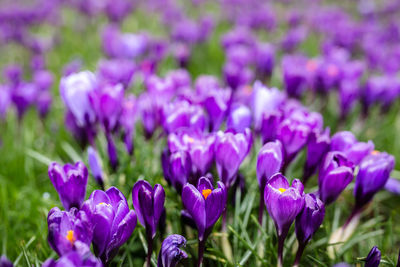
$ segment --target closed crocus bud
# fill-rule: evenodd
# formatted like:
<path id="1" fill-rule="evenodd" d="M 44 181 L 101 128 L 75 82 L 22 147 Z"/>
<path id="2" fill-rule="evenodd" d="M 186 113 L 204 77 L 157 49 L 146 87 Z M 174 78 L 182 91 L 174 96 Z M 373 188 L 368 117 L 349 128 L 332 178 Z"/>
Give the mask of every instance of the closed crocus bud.
<path id="1" fill-rule="evenodd" d="M 93 225 L 93 245 L 96 256 L 100 257 L 104 264 L 108 264 L 118 252 L 119 247 L 127 241 L 133 232 L 137 222 L 137 218 L 136 213 L 132 210 L 130 210 L 125 196 L 115 187 L 112 187 L 106 191 L 97 190 L 93 191 L 88 200 L 86 200 L 82 206 L 82 210 L 85 211 Z"/>
<path id="2" fill-rule="evenodd" d="M 352 161 L 355 165 L 359 165 L 363 158 L 368 155 L 372 152 L 374 148 L 374 144 L 370 141 L 366 142 L 359 142 L 351 132 L 345 131 L 341 131 L 343 132 L 338 132 L 332 136 L 331 141 L 331 151 L 339 151 L 344 153 L 350 161 Z"/>
<path id="3" fill-rule="evenodd" d="M 217 131 L 225 118 L 227 114 L 226 114 L 229 106 L 229 102 L 231 95 L 231 91 L 226 89 L 216 89 L 207 92 L 207 94 L 203 96 L 203 100 L 201 102 L 202 105 L 207 112 L 209 117 L 209 127 L 210 131 Z"/>
<path id="4" fill-rule="evenodd" d="M 323 221 L 325 213 L 325 207 L 323 202 L 313 194 L 305 194 L 304 198 L 305 204 L 303 209 L 296 219 L 296 232 L 297 238 L 300 243 L 304 244 L 308 242 L 316 231 L 319 228 Z"/>
<path id="5" fill-rule="evenodd" d="M 319 228 L 323 221 L 325 214 L 325 207 L 323 202 L 313 194 L 305 194 L 304 198 L 305 202 L 304 207 L 300 214 L 296 217 L 295 226 L 296 235 L 299 242 L 299 247 L 297 252 L 295 261 L 294 266 L 298 265 L 305 247 L 314 234 Z"/>
<path id="6" fill-rule="evenodd" d="M 42 267 L 63 267 L 67 266 L 82 267 L 102 267 L 103 265 L 101 261 L 90 253 L 90 251 L 85 255 L 83 256 L 78 253 L 74 251 L 72 251 L 67 254 L 63 255 L 60 259 L 56 261 L 53 259 L 49 259 L 45 261 L 42 265 Z"/>
<path id="7" fill-rule="evenodd" d="M 173 234 L 173 235 L 168 236 L 162 243 L 161 249 L 158 256 L 158 260 L 157 267 L 175 267 L 180 260 L 186 258 L 187 258 L 187 254 L 179 248 L 183 246 L 185 247 L 186 245 L 186 239 L 182 236 L 177 234 Z"/>
<path id="8" fill-rule="evenodd" d="M 86 167 L 82 162 L 78 162 L 74 165 L 70 164 L 66 164 L 63 166 L 55 162 L 50 164 L 48 170 L 48 174 L 50 179 L 59 195 L 61 201 L 65 209 L 68 210 L 73 207 L 80 208 L 84 200 L 86 192 L 86 188 L 88 177 L 88 171 Z"/>
<path id="9" fill-rule="evenodd" d="M 263 114 L 261 124 L 260 132 L 262 143 L 266 143 L 277 139 L 277 134 L 279 126 L 283 118 L 283 114 L 279 111 L 270 111 L 272 112 L 267 112 Z"/>
<path id="10" fill-rule="evenodd" d="M 365 267 L 378 267 L 380 263 L 381 259 L 381 253 L 379 249 L 375 246 L 370 250 L 370 251 L 368 255 L 365 260 Z"/>
<path id="11" fill-rule="evenodd" d="M 162 162 L 164 174 L 165 179 L 172 184 L 179 194 L 181 192 L 182 188 L 187 182 L 190 176 L 192 168 L 192 163 L 190 155 L 187 151 L 179 150 L 169 155 L 168 152 L 162 155 Z"/>
<path id="12" fill-rule="evenodd" d="M 233 130 L 236 132 L 244 132 L 246 128 L 250 128 L 251 127 L 252 117 L 251 110 L 246 106 L 241 104 L 237 104 L 232 107 L 232 108 L 227 120 L 227 129 L 229 130 Z"/>
<path id="13" fill-rule="evenodd" d="M 307 59 L 302 56 L 294 55 L 296 56 L 290 55 L 288 56 L 284 56 L 282 60 L 282 67 L 284 80 L 285 90 L 290 97 L 299 98 L 302 96 L 306 88 L 306 85 L 309 73 L 308 74 L 307 62 L 306 64 Z"/>
<path id="14" fill-rule="evenodd" d="M 3 254 L 0 258 L 0 266 L 3 267 L 12 267 L 14 266 L 12 262 L 4 255 Z"/>
<path id="15" fill-rule="evenodd" d="M 263 146 L 259 152 L 257 160 L 257 176 L 261 192 L 263 192 L 266 184 L 271 177 L 280 171 L 283 163 L 282 146 L 281 142 L 277 139 L 276 141 L 267 143 Z"/>
<path id="16" fill-rule="evenodd" d="M 298 153 L 307 143 L 310 131 L 310 127 L 305 124 L 291 118 L 286 118 L 288 119 L 283 120 L 280 125 L 277 132 L 277 138 L 282 142 L 284 154 L 285 162 L 282 171 L 285 171 L 287 166 L 291 163 Z"/>
<path id="17" fill-rule="evenodd" d="M 291 225 L 294 221 L 296 217 L 302 210 L 304 206 L 304 196 L 303 194 L 304 188 L 301 182 L 296 179 L 292 182 L 292 186 L 290 186 L 288 181 L 282 174 L 278 173 L 271 177 L 265 188 L 264 195 L 264 199 L 267 210 L 269 214 L 272 218 L 275 224 L 278 237 L 278 266 L 283 266 L 283 249 L 284 241 Z"/>
<path id="18" fill-rule="evenodd" d="M 384 187 L 389 178 L 391 171 L 393 170 L 395 161 L 393 156 L 384 152 L 376 152 L 374 151 L 368 156 L 364 158 L 360 165 L 359 171 L 356 180 L 355 184 L 354 193 L 356 200 L 356 207 L 360 209 L 371 200 L 376 193 Z"/>
<path id="19" fill-rule="evenodd" d="M 132 195 L 133 205 L 137 213 L 138 218 L 140 223 L 145 227 L 146 231 L 148 246 L 147 262 L 147 266 L 151 266 L 151 257 L 153 244 L 153 240 L 156 234 L 157 227 L 158 227 L 160 218 L 164 210 L 165 194 L 163 187 L 159 184 L 156 184 L 153 189 L 148 182 L 144 180 L 139 180 L 141 181 L 136 182 L 132 190 Z"/>
<path id="20" fill-rule="evenodd" d="M 320 167 L 319 176 L 319 195 L 322 201 L 327 205 L 335 201 L 340 194 L 347 186 L 353 179 L 354 164 L 348 160 L 346 156 L 340 152 L 335 151 L 327 153 Z"/>
<path id="21" fill-rule="evenodd" d="M 276 53 L 274 48 L 271 44 L 267 43 L 259 43 L 257 44 L 255 60 L 256 68 L 258 74 L 260 78 L 267 79 L 271 77 L 273 69 L 275 65 L 275 53 Z"/>
<path id="22" fill-rule="evenodd" d="M 221 180 L 225 185 L 229 189 L 231 185 L 235 182 L 238 170 L 241 164 L 250 150 L 252 142 L 252 138 L 250 130 L 246 129 L 244 133 L 239 133 L 225 132 L 219 131 L 216 136 L 215 151 L 216 162 L 218 174 Z"/>
<path id="23" fill-rule="evenodd" d="M 103 174 L 102 163 L 100 158 L 97 152 L 93 147 L 89 146 L 88 151 L 88 163 L 92 174 L 98 184 L 103 188 L 104 186 L 104 179 Z"/>
<path id="24" fill-rule="evenodd" d="M 309 178 L 314 174 L 319 164 L 323 158 L 330 148 L 330 129 L 328 128 L 322 132 L 314 130 L 310 133 L 309 138 L 307 145 L 307 150 L 305 166 L 304 165 L 303 183 L 306 183 Z"/>
<path id="25" fill-rule="evenodd" d="M 80 255 L 84 255 L 90 251 L 90 244 L 92 240 L 92 224 L 89 220 L 86 213 L 75 208 L 73 208 L 68 212 L 59 210 L 56 206 L 55 208 L 51 209 L 47 217 L 48 229 L 48 242 L 51 247 L 57 254 L 61 256 L 73 251 L 77 251 Z"/>
<path id="26" fill-rule="evenodd" d="M 264 190 L 265 186 L 270 178 L 277 173 L 280 172 L 283 162 L 282 145 L 278 139 L 274 142 L 270 142 L 264 145 L 261 149 L 258 155 L 257 162 L 257 177 L 259 184 L 261 195 L 263 195 Z M 259 216 L 259 221 L 262 225 L 262 219 L 264 208 L 264 201 L 263 197 L 260 197 Z"/>
<path id="27" fill-rule="evenodd" d="M 182 201 L 186 209 L 197 226 L 199 243 L 198 266 L 201 266 L 205 243 L 208 236 L 211 232 L 212 228 L 221 215 L 225 208 L 227 197 L 227 191 L 225 186 L 222 182 L 218 182 L 218 186 L 215 190 L 209 178 L 201 177 L 198 182 L 197 187 L 196 187 L 191 184 L 187 184 L 183 187 L 182 194 Z"/>
<path id="28" fill-rule="evenodd" d="M 149 232 L 152 239 L 155 237 L 156 232 L 160 217 L 164 209 L 165 195 L 164 189 L 160 184 L 156 184 L 153 189 L 148 182 L 144 180 L 140 180 L 133 185 L 132 193 L 133 205 L 137 214 L 139 221 Z"/>
<path id="29" fill-rule="evenodd" d="M 92 73 L 88 71 L 83 71 L 85 72 L 74 73 L 62 78 L 60 82 L 60 93 L 63 101 L 76 120 L 78 126 L 83 127 L 89 123 L 93 123 L 96 119 L 96 115 L 90 103 L 89 98 L 89 94 L 96 89 L 97 85 L 97 81 L 96 76 Z"/>

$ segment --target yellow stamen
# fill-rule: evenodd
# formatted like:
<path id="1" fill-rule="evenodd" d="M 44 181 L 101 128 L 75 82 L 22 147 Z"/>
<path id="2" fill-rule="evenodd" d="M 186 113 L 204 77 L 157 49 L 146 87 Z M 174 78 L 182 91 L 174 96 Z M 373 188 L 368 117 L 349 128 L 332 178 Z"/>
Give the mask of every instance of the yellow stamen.
<path id="1" fill-rule="evenodd" d="M 283 193 L 287 190 L 283 188 L 279 188 L 278 191 L 281 191 L 279 192 Z"/>
<path id="2" fill-rule="evenodd" d="M 189 143 L 193 143 L 195 140 L 191 137 L 187 137 L 187 139 Z"/>
<path id="3" fill-rule="evenodd" d="M 380 152 L 381 151 L 375 150 L 374 150 L 369 154 L 374 155 L 378 155 Z"/>
<path id="4" fill-rule="evenodd" d="M 66 238 L 71 244 L 72 246 L 76 240 L 76 238 L 74 236 L 74 232 L 73 230 L 69 230 L 67 233 Z"/>
<path id="5" fill-rule="evenodd" d="M 202 190 L 202 195 L 203 195 L 206 200 L 207 198 L 211 193 L 213 191 L 210 189 L 206 189 Z"/>

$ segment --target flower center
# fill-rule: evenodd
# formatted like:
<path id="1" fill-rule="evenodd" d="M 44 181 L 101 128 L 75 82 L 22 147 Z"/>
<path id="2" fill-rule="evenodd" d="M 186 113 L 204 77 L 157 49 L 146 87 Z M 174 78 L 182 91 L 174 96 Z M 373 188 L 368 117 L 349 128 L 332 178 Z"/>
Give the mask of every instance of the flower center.
<path id="1" fill-rule="evenodd" d="M 373 152 L 372 150 L 370 154 L 373 155 L 378 155 L 380 152 L 377 150 L 373 150 Z"/>
<path id="2" fill-rule="evenodd" d="M 283 193 L 287 190 L 283 188 L 279 188 L 278 191 L 281 191 L 279 192 Z"/>
<path id="3" fill-rule="evenodd" d="M 202 189 L 202 194 L 205 199 L 207 199 L 207 197 L 211 194 L 212 190 L 210 189 L 204 189 L 203 191 Z"/>
<path id="4" fill-rule="evenodd" d="M 72 246 L 76 240 L 75 235 L 74 237 L 74 232 L 73 230 L 69 230 L 67 233 L 66 238 L 71 244 Z"/>

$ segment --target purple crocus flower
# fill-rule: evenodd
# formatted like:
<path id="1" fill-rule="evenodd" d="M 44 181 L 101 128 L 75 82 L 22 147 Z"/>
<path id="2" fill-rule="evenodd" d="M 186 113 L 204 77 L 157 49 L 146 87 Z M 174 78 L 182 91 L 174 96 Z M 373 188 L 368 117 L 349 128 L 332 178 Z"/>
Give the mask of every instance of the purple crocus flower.
<path id="1" fill-rule="evenodd" d="M 186 245 L 186 239 L 182 236 L 177 234 L 173 234 L 164 239 L 162 243 L 160 251 L 158 256 L 158 260 L 157 267 L 175 267 L 180 260 L 183 259 L 187 258 L 187 254 L 179 248 Z"/>
<path id="2" fill-rule="evenodd" d="M 74 251 L 72 251 L 64 255 L 57 261 L 53 259 L 49 259 L 45 261 L 42 265 L 42 267 L 64 267 L 68 266 L 83 267 L 103 267 L 103 265 L 101 261 L 90 253 L 90 252 L 83 256 L 78 253 Z"/>
<path id="3" fill-rule="evenodd" d="M 130 84 L 134 74 L 136 70 L 136 66 L 131 60 L 123 59 L 113 59 L 111 60 L 101 60 L 98 64 L 97 74 L 100 80 L 104 81 L 113 85 L 122 84 L 126 89 Z"/>
<path id="4" fill-rule="evenodd" d="M 395 178 L 389 178 L 384 187 L 385 189 L 386 190 L 394 194 L 399 195 L 400 195 L 400 180 L 399 180 Z"/>
<path id="5" fill-rule="evenodd" d="M 351 132 L 345 131 L 341 131 L 343 132 L 338 132 L 332 136 L 331 141 L 331 151 L 339 151 L 345 154 L 349 160 L 353 162 L 356 165 L 360 164 L 364 157 L 368 155 L 374 150 L 374 145 L 371 140 L 366 143 L 357 141 L 356 137 Z"/>
<path id="6" fill-rule="evenodd" d="M 281 141 L 283 146 L 284 156 L 285 160 L 284 165 L 282 171 L 284 172 L 289 164 L 295 158 L 298 153 L 307 143 L 310 132 L 310 127 L 309 127 L 303 123 L 289 117 L 283 120 L 279 126 L 277 133 L 277 139 Z"/>
<path id="7" fill-rule="evenodd" d="M 91 171 L 92 175 L 95 179 L 97 183 L 101 186 L 102 189 L 104 189 L 104 178 L 103 174 L 102 163 L 100 158 L 96 150 L 91 146 L 89 146 L 88 151 L 88 161 L 89 167 Z"/>
<path id="8" fill-rule="evenodd" d="M 268 142 L 273 141 L 277 139 L 277 134 L 279 126 L 283 118 L 283 116 L 282 112 L 278 111 L 270 111 L 272 112 L 267 112 L 263 113 L 261 121 L 260 134 L 262 143 L 264 144 Z"/>
<path id="9" fill-rule="evenodd" d="M 290 227 L 299 213 L 303 210 L 304 204 L 304 193 L 303 195 L 304 188 L 302 184 L 298 179 L 294 179 L 291 187 L 285 177 L 282 174 L 278 173 L 270 178 L 265 188 L 264 195 L 264 199 L 267 210 L 269 214 L 272 218 L 275 224 L 278 237 L 278 266 L 283 266 L 283 249 L 284 241 L 288 233 Z"/>
<path id="10" fill-rule="evenodd" d="M 376 193 L 384 187 L 389 178 L 391 171 L 393 170 L 395 161 L 393 156 L 384 152 L 373 152 L 364 158 L 360 165 L 355 184 L 354 193 L 356 200 L 356 209 L 360 209 L 371 200 Z"/>
<path id="11" fill-rule="evenodd" d="M 11 102 L 11 98 L 8 86 L 0 85 L 0 119 L 3 119 L 5 116 L 7 112 Z"/>
<path id="12" fill-rule="evenodd" d="M 319 176 L 319 195 L 322 201 L 327 205 L 335 201 L 340 194 L 347 186 L 353 179 L 354 165 L 351 161 L 349 161 L 345 155 L 340 152 L 333 151 L 327 153 L 320 167 Z"/>
<path id="13" fill-rule="evenodd" d="M 96 76 L 92 73 L 88 71 L 83 71 L 85 72 L 74 73 L 62 78 L 60 82 L 60 93 L 64 103 L 73 116 L 76 121 L 76 124 L 80 127 L 84 127 L 89 124 L 94 123 L 96 119 L 96 115 L 90 103 L 89 98 L 89 94 L 97 88 L 97 83 Z"/>
<path id="14" fill-rule="evenodd" d="M 252 70 L 250 68 L 242 66 L 236 63 L 228 61 L 224 66 L 223 69 L 224 80 L 225 80 L 227 85 L 234 90 L 249 83 L 253 80 L 254 74 Z"/>
<path id="15" fill-rule="evenodd" d="M 3 267 L 12 267 L 14 266 L 12 262 L 4 255 L 3 254 L 0 258 L 0 266 Z"/>
<path id="16" fill-rule="evenodd" d="M 13 88 L 11 92 L 11 98 L 17 110 L 18 118 L 21 120 L 28 109 L 31 105 L 33 105 L 37 98 L 38 92 L 38 88 L 35 83 L 27 82 L 22 82 Z"/>
<path id="17" fill-rule="evenodd" d="M 258 81 L 256 81 L 253 86 L 253 90 L 251 107 L 253 112 L 253 119 L 256 130 L 259 130 L 261 126 L 262 120 L 264 114 L 269 114 L 274 111 L 276 111 L 286 98 L 284 94 L 276 88 L 268 88 Z"/>
<path id="18" fill-rule="evenodd" d="M 104 264 L 108 264 L 118 252 L 119 247 L 127 241 L 131 235 L 136 225 L 137 221 L 136 213 L 132 210 L 130 210 L 125 197 L 117 188 L 112 187 L 106 191 L 97 190 L 93 191 L 88 200 L 85 201 L 82 206 L 82 210 L 86 212 L 93 227 L 93 245 L 96 256 L 100 257 Z"/>
<path id="19" fill-rule="evenodd" d="M 104 128 L 107 140 L 107 145 L 110 162 L 113 169 L 115 170 L 118 164 L 118 161 L 116 147 L 113 138 L 111 134 L 115 130 L 118 125 L 118 121 L 120 117 L 122 110 L 122 105 L 124 97 L 124 93 L 122 85 L 118 84 L 119 85 L 112 86 L 104 85 L 101 89 L 91 92 L 89 96 L 90 102 L 99 120 Z"/>
<path id="20" fill-rule="evenodd" d="M 144 180 L 139 180 L 141 181 L 136 182 L 132 190 L 132 195 L 133 205 L 136 211 L 139 220 L 141 224 L 145 227 L 146 231 L 148 246 L 147 262 L 147 266 L 151 266 L 151 258 L 152 252 L 153 242 L 159 222 L 161 216 L 164 211 L 165 193 L 163 188 L 160 184 L 156 184 L 153 189 L 148 182 Z"/>
<path id="21" fill-rule="evenodd" d="M 375 246 L 370 250 L 370 251 L 368 255 L 365 260 L 365 267 L 377 267 L 380 265 L 381 257 L 381 253 L 379 249 Z"/>
<path id="22" fill-rule="evenodd" d="M 217 89 L 208 91 L 203 97 L 201 103 L 205 110 L 207 111 L 209 119 L 209 127 L 210 131 L 217 131 L 225 118 L 227 111 L 229 107 L 229 101 L 231 97 L 231 90 Z"/>
<path id="23" fill-rule="evenodd" d="M 303 180 L 304 185 L 310 177 L 314 174 L 319 164 L 329 150 L 330 148 L 330 129 L 328 128 L 322 132 L 315 130 L 310 133 L 308 142 L 307 143 L 307 155 L 305 165 L 304 167 Z"/>
<path id="24" fill-rule="evenodd" d="M 165 179 L 171 184 L 172 184 L 175 189 L 179 194 L 181 191 L 183 186 L 188 182 L 192 169 L 192 163 L 190 155 L 187 151 L 182 150 L 178 150 L 170 154 L 168 150 L 164 150 L 161 157 L 163 170 Z"/>
<path id="25" fill-rule="evenodd" d="M 309 73 L 309 68 L 315 65 L 310 65 L 305 62 L 307 62 L 305 57 L 297 55 L 288 55 L 283 57 L 282 62 L 282 68 L 285 87 L 285 91 L 287 92 L 288 96 L 296 98 L 300 98 L 304 92 L 306 88 L 306 84 L 308 79 Z"/>
<path id="26" fill-rule="evenodd" d="M 263 195 L 265 187 L 269 179 L 274 175 L 280 171 L 283 164 L 283 159 L 282 146 L 281 141 L 277 140 L 276 141 L 267 143 L 261 148 L 257 158 L 257 177 L 260 189 L 261 195 Z M 263 197 L 260 197 L 259 220 L 260 224 L 262 224 L 262 216 L 264 209 L 264 201 Z"/>
<path id="27" fill-rule="evenodd" d="M 247 106 L 240 104 L 234 104 L 227 119 L 227 128 L 228 130 L 232 130 L 236 132 L 244 132 L 246 128 L 250 128 L 251 127 L 252 117 L 251 111 Z"/>
<path id="28" fill-rule="evenodd" d="M 163 125 L 166 132 L 169 133 L 175 132 L 181 128 L 188 128 L 190 129 L 204 131 L 206 124 L 206 118 L 203 110 L 200 106 L 191 104 L 186 101 L 178 101 L 167 105 L 164 109 L 164 120 Z"/>
<path id="29" fill-rule="evenodd" d="M 71 208 L 70 211 L 62 211 L 57 207 L 51 209 L 47 217 L 48 229 L 48 241 L 51 248 L 61 256 L 73 251 L 77 251 L 80 255 L 84 255 L 90 251 L 90 244 L 92 240 L 92 225 L 88 218 L 86 213 L 75 208 Z"/>
<path id="30" fill-rule="evenodd" d="M 249 152 L 252 144 L 252 136 L 250 130 L 246 129 L 244 133 L 240 133 L 224 132 L 220 131 L 216 134 L 215 153 L 215 157 L 218 174 L 221 180 L 225 185 L 228 189 L 234 184 L 240 166 L 243 161 Z"/>
<path id="31" fill-rule="evenodd" d="M 265 80 L 270 78 L 272 74 L 274 66 L 275 66 L 275 50 L 273 46 L 271 44 L 267 43 L 258 43 L 256 49 L 255 61 L 256 69 L 257 73 L 260 78 L 261 79 Z"/>
<path id="32" fill-rule="evenodd" d="M 172 163 L 173 154 L 179 151 L 186 151 L 190 157 L 190 162 L 187 162 L 187 155 L 181 154 L 174 157 L 185 159 L 181 162 L 185 163 L 181 166 L 188 166 L 184 168 L 186 174 L 186 170 L 192 173 L 192 177 L 196 179 L 204 175 L 208 172 L 211 167 L 214 157 L 215 134 L 206 134 L 199 131 L 195 131 L 181 130 L 168 136 L 168 146 L 170 153 L 171 151 L 170 162 Z M 171 177 L 175 176 L 171 173 Z M 177 178 L 180 175 L 175 175 Z M 182 184 L 183 186 L 186 182 Z"/>
<path id="33" fill-rule="evenodd" d="M 218 186 L 215 190 L 209 178 L 201 177 L 198 182 L 197 188 L 191 184 L 187 184 L 183 187 L 182 194 L 182 202 L 195 223 L 198 231 L 199 246 L 198 261 L 198 266 L 201 266 L 202 259 L 204 250 L 205 242 L 214 225 L 221 215 L 225 208 L 227 197 L 227 191 L 224 184 L 222 182 L 218 182 Z"/>
<path id="34" fill-rule="evenodd" d="M 135 130 L 135 126 L 137 118 L 137 110 L 138 108 L 136 99 L 134 95 L 129 95 L 124 99 L 121 113 L 119 121 L 120 124 L 123 129 L 123 137 L 126 149 L 129 155 L 133 154 L 134 147 L 133 140 Z"/>
<path id="35" fill-rule="evenodd" d="M 63 166 L 55 162 L 50 164 L 48 170 L 48 174 L 50 179 L 59 195 L 61 201 L 65 209 L 69 210 L 73 207 L 80 208 L 84 200 L 86 192 L 86 188 L 88 177 L 88 171 L 86 167 L 82 162 L 78 162 L 73 165 L 71 164 L 66 164 Z"/>
<path id="36" fill-rule="evenodd" d="M 297 238 L 299 242 L 299 247 L 297 252 L 295 261 L 294 265 L 298 266 L 305 247 L 314 234 L 319 228 L 323 221 L 325 214 L 325 207 L 323 202 L 313 194 L 305 194 L 304 199 L 304 208 L 296 218 L 295 226 L 296 234 Z"/>
<path id="37" fill-rule="evenodd" d="M 122 22 L 124 18 L 133 12 L 134 6 L 134 2 L 128 1 L 130 0 L 114 0 L 112 1 L 108 1 L 106 2 L 104 10 L 110 21 L 118 23 Z"/>

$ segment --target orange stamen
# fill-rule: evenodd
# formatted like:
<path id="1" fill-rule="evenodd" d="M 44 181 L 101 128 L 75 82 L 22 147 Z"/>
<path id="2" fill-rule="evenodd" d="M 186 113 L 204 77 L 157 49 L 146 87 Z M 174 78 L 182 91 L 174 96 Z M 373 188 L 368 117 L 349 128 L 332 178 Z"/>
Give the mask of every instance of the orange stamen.
<path id="1" fill-rule="evenodd" d="M 213 191 L 210 189 L 206 189 L 202 190 L 202 195 L 203 195 L 206 200 L 207 198 L 211 193 Z"/>
<path id="2" fill-rule="evenodd" d="M 72 246 L 76 240 L 76 238 L 74 236 L 74 232 L 73 230 L 69 230 L 67 233 L 66 238 L 71 244 Z"/>

